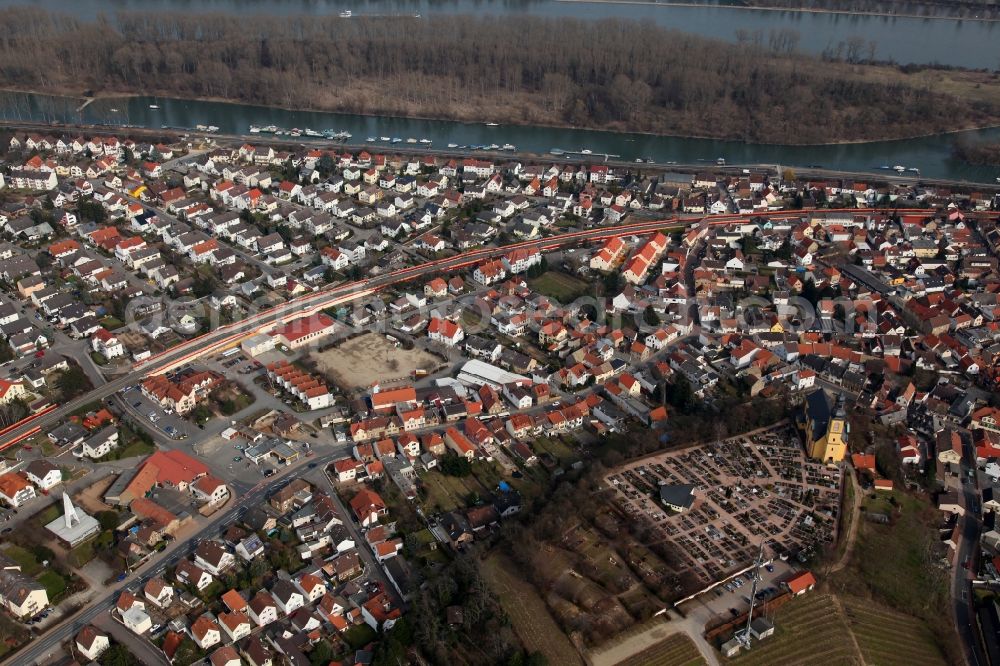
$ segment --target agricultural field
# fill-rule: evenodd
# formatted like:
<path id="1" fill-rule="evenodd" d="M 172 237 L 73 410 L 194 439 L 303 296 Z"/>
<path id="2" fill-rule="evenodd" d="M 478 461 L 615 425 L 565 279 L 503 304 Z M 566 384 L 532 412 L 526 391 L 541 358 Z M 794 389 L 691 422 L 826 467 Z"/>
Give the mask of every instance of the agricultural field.
<path id="1" fill-rule="evenodd" d="M 774 619 L 776 630 L 772 637 L 755 643 L 751 651 L 743 653 L 731 661 L 739 666 L 757 664 L 766 665 L 839 664 L 864 663 L 884 666 L 914 664 L 930 665 L 947 663 L 939 645 L 935 642 L 928 626 L 920 620 L 857 597 L 813 593 L 789 602 L 778 610 Z"/>
<path id="2" fill-rule="evenodd" d="M 706 663 L 694 643 L 686 634 L 676 633 L 661 642 L 621 662 L 617 666 L 702 666 Z"/>
<path id="3" fill-rule="evenodd" d="M 934 641 L 928 627 L 919 619 L 879 606 L 858 598 L 844 597 L 841 602 L 850 627 L 867 663 L 887 666 L 917 664 L 945 664 L 946 660 L 939 645 Z"/>
<path id="4" fill-rule="evenodd" d="M 812 593 L 788 603 L 778 611 L 774 620 L 776 628 L 774 635 L 760 642 L 755 642 L 752 649 L 731 660 L 731 662 L 740 666 L 801 666 L 805 664 L 861 664 L 862 658 L 854 643 L 848 624 L 839 607 L 831 595 Z"/>
<path id="5" fill-rule="evenodd" d="M 359 336 L 322 352 L 315 352 L 311 354 L 321 372 L 325 373 L 337 385 L 346 390 L 366 388 L 377 381 L 387 385 L 395 381 L 408 380 L 414 370 L 421 369 L 434 370 L 440 362 L 437 357 L 419 348 L 407 350 L 390 342 L 385 336 L 373 333 Z"/>
<path id="6" fill-rule="evenodd" d="M 555 622 L 535 588 L 519 575 L 514 566 L 505 556 L 493 555 L 483 562 L 481 569 L 482 574 L 510 617 L 514 630 L 529 652 L 541 652 L 550 664 L 564 666 L 582 663 L 581 658 L 571 642 Z"/>
<path id="7" fill-rule="evenodd" d="M 588 283 L 580 279 L 558 271 L 547 271 L 540 276 L 528 280 L 529 287 L 537 292 L 555 299 L 562 303 L 569 303 L 590 289 Z"/>

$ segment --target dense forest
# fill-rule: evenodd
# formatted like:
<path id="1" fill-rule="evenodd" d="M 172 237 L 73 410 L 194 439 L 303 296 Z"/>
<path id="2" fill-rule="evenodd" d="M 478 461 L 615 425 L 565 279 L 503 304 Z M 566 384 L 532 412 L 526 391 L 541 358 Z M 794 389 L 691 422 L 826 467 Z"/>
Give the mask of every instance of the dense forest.
<path id="1" fill-rule="evenodd" d="M 566 125 L 783 143 L 800 143 L 897 138 L 997 122 L 1000 109 L 989 97 L 967 100 L 907 81 L 907 76 L 895 70 L 890 78 L 869 76 L 860 44 L 838 62 L 797 54 L 798 35 L 788 30 L 731 44 L 628 21 L 589 22 L 563 19 L 454 17 L 373 19 L 326 17 L 272 17 L 131 13 L 91 22 L 26 8 L 0 10 L 0 86 L 60 93 L 149 93 L 222 99 L 288 107 L 467 120 Z"/>

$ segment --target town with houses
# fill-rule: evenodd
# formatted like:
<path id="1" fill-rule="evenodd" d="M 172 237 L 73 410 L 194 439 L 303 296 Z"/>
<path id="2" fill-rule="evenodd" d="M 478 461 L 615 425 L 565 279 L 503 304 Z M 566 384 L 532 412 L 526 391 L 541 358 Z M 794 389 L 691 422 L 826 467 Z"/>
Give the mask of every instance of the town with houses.
<path id="1" fill-rule="evenodd" d="M 615 459 L 602 458 L 600 486 L 616 523 L 642 525 L 648 561 L 592 525 L 552 537 L 557 549 L 590 564 L 579 573 L 617 612 L 574 598 L 580 616 L 615 615 L 601 624 L 604 638 L 667 613 L 682 614 L 699 664 L 763 657 L 782 641 L 782 609 L 820 595 L 825 571 L 844 569 L 855 543 L 899 527 L 923 504 L 933 538 L 931 565 L 947 582 L 945 602 L 963 640 L 967 630 L 991 657 L 1000 652 L 1000 406 L 1000 234 L 997 193 L 895 180 L 807 180 L 788 170 L 716 168 L 695 172 L 508 155 L 500 159 L 186 138 L 9 132 L 3 133 L 0 208 L 0 658 L 16 663 L 112 663 L 237 665 L 419 663 L 427 592 L 456 560 L 486 553 L 543 512 L 554 489 L 588 473 L 601 451 L 617 447 Z M 543 591 L 536 602 L 567 635 L 572 661 L 598 646 Z M 472 612 L 454 595 L 433 621 L 442 642 Z M 632 606 L 602 577 L 606 567 L 634 582 Z M 302 309 L 241 328 L 226 328 L 298 302 Z M 530 654 L 529 635 L 515 615 L 512 627 Z M 761 407 L 736 419 L 735 401 Z M 101 661 L 124 652 L 136 661 Z"/>

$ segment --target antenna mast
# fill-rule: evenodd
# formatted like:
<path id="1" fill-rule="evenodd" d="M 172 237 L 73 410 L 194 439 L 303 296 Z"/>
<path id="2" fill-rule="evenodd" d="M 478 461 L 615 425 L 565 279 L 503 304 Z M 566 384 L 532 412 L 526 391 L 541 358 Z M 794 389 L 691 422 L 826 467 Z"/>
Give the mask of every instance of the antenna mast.
<path id="1" fill-rule="evenodd" d="M 763 563 L 764 545 L 764 539 L 762 535 L 757 557 L 753 569 L 752 583 L 750 597 L 750 607 L 745 628 L 741 635 L 737 633 L 737 638 L 745 648 L 750 649 L 751 636 L 750 632 L 756 598 L 757 589 L 760 578 L 759 570 Z"/>

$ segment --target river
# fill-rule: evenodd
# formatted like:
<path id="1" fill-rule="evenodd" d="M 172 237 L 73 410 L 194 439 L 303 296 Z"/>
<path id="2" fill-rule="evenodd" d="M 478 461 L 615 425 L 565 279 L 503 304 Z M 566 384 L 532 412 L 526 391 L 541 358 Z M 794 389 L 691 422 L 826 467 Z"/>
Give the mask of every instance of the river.
<path id="1" fill-rule="evenodd" d="M 33 0 L 32 6 L 89 19 L 122 11 L 158 12 L 165 11 L 267 14 L 336 14 L 349 9 L 356 15 L 419 14 L 429 20 L 440 14 L 470 13 L 485 15 L 520 15 L 590 19 L 621 18 L 654 23 L 685 32 L 732 41 L 736 38 L 736 30 L 759 31 L 766 37 L 772 30 L 793 29 L 800 33 L 799 49 L 816 54 L 833 45 L 855 38 L 875 43 L 875 58 L 900 63 L 939 64 L 970 68 L 1000 68 L 1000 23 L 969 20 L 932 19 L 738 9 L 723 3 L 706 6 L 667 6 L 643 3 L 567 2 L 556 0 Z M 0 0 L 0 7 L 29 4 L 22 0 Z M 899 13 L 907 13 L 907 5 L 900 4 Z"/>
<path id="2" fill-rule="evenodd" d="M 923 177 L 996 184 L 999 168 L 973 167 L 951 158 L 952 134 L 897 141 L 816 146 L 782 146 L 725 141 L 531 126 L 509 126 L 491 127 L 484 124 L 391 117 L 293 111 L 241 104 L 146 97 L 98 99 L 77 112 L 82 100 L 21 93 L 0 93 L 0 119 L 51 122 L 191 128 L 198 124 L 218 126 L 224 134 L 247 134 L 250 125 L 342 130 L 352 133 L 351 145 L 365 143 L 369 137 L 376 139 L 375 146 L 390 151 L 392 145 L 378 140 L 383 137 L 406 139 L 429 139 L 437 149 L 445 149 L 449 143 L 468 146 L 512 143 L 519 151 L 546 154 L 554 148 L 570 151 L 588 150 L 617 156 L 626 161 L 651 158 L 661 166 L 669 162 L 714 165 L 717 158 L 724 158 L 728 164 L 766 164 L 792 168 L 817 165 L 834 170 L 881 173 L 877 167 L 900 165 L 919 169 Z M 1000 141 L 1000 128 L 964 133 L 976 140 Z M 305 136 L 287 141 L 309 143 Z"/>

